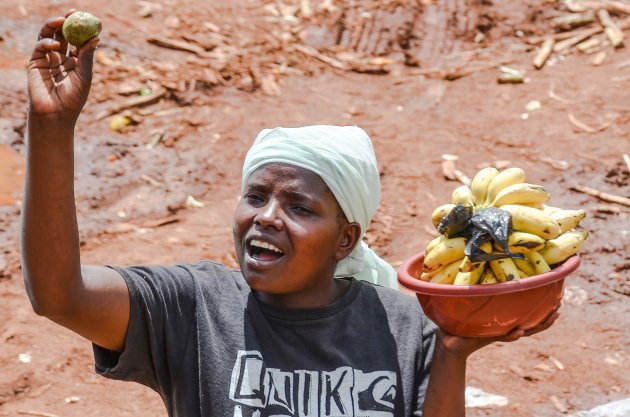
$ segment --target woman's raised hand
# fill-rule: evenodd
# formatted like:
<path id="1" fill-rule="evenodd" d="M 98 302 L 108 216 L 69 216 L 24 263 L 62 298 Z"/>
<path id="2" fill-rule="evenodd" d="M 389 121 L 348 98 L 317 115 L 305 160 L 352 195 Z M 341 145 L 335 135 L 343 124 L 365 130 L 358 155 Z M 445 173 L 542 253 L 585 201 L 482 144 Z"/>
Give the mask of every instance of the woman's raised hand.
<path id="1" fill-rule="evenodd" d="M 90 40 L 78 49 L 68 48 L 68 44 L 62 34 L 62 28 L 65 18 L 76 10 L 69 10 L 65 15 L 48 19 L 40 30 L 38 41 L 30 59 L 28 67 L 28 86 L 30 109 L 31 115 L 56 116 L 76 121 L 87 99 L 91 84 L 94 52 L 99 40 L 98 37 Z"/>

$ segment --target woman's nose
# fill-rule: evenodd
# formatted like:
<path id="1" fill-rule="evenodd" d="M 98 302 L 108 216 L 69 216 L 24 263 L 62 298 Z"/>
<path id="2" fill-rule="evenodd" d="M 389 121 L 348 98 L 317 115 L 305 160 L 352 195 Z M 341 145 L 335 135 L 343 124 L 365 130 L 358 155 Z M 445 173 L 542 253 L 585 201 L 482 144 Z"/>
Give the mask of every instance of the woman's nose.
<path id="1" fill-rule="evenodd" d="M 265 206 L 259 208 L 254 220 L 255 223 L 265 228 L 270 226 L 275 228 L 279 230 L 282 228 L 282 220 L 280 217 L 280 206 L 278 202 L 273 200 L 268 202 Z"/>

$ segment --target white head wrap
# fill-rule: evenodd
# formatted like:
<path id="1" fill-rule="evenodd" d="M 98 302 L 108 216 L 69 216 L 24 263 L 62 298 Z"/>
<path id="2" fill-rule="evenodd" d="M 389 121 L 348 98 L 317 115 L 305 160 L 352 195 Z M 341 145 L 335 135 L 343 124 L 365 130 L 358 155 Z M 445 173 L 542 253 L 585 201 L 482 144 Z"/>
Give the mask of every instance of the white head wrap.
<path id="1" fill-rule="evenodd" d="M 265 129 L 260 132 L 246 156 L 243 168 L 242 181 L 243 190 L 250 175 L 261 166 L 273 162 L 291 164 L 311 171 L 319 175 L 330 189 L 340 205 L 348 221 L 359 223 L 363 237 L 380 203 L 380 179 L 375 156 L 371 141 L 365 131 L 355 126 L 331 126 L 320 125 L 295 128 L 285 128 Z M 349 255 L 337 264 L 335 277 L 355 276 L 355 278 L 391 288 L 398 288 L 396 273 L 392 266 L 382 259 L 361 239 Z"/>

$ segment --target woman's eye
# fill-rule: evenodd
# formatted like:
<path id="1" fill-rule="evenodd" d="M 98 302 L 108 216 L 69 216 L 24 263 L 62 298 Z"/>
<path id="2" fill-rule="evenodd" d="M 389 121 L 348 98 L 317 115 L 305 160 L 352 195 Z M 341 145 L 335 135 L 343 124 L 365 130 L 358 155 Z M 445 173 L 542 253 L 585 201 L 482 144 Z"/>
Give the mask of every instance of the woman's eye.
<path id="1" fill-rule="evenodd" d="M 314 212 L 309 208 L 304 206 L 303 206 L 295 206 L 294 209 L 296 211 L 303 214 L 310 214 Z"/>
<path id="2" fill-rule="evenodd" d="M 262 196 L 258 194 L 252 193 L 246 193 L 243 198 L 249 202 L 253 202 L 251 203 L 258 202 L 263 202 L 264 200 Z"/>

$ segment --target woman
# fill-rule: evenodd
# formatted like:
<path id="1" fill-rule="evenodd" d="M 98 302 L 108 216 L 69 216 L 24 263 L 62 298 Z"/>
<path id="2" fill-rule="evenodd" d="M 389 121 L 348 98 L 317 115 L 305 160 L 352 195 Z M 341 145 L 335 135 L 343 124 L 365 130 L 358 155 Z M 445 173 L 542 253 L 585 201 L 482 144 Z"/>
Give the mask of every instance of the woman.
<path id="1" fill-rule="evenodd" d="M 109 377 L 140 382 L 159 392 L 171 416 L 460 416 L 464 415 L 465 360 L 472 352 L 496 340 L 508 341 L 543 330 L 554 322 L 556 313 L 534 330 L 516 329 L 503 337 L 488 339 L 459 338 L 440 331 L 424 316 L 415 298 L 396 292 L 394 271 L 360 240 L 379 205 L 380 182 L 370 138 L 360 128 L 327 126 L 264 130 L 247 154 L 243 170 L 242 197 L 234 213 L 233 228 L 240 272 L 212 262 L 166 266 L 111 267 L 81 265 L 73 191 L 73 138 L 75 125 L 91 85 L 93 54 L 99 39 L 93 39 L 70 56 L 60 30 L 65 17 L 50 18 L 42 28 L 29 65 L 28 159 L 22 223 L 22 262 L 25 284 L 35 311 L 89 339 L 94 345 L 97 372 Z"/>

